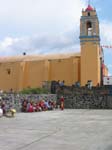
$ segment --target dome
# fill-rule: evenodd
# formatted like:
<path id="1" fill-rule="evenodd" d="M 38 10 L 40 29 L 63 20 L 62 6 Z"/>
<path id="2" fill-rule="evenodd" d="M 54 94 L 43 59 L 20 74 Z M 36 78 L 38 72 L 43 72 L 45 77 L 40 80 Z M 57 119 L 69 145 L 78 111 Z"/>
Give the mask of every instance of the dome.
<path id="1" fill-rule="evenodd" d="M 88 5 L 88 8 L 87 6 L 86 11 L 92 11 L 95 10 L 91 7 L 93 6 Z"/>

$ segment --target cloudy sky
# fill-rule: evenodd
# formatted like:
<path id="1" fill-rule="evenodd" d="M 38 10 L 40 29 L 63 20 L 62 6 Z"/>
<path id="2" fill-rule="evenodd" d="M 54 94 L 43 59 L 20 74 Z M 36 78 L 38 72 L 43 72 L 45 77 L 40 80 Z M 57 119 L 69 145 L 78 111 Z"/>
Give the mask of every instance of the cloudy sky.
<path id="1" fill-rule="evenodd" d="M 23 51 L 30 55 L 31 54 L 38 54 L 59 53 L 78 52 L 80 51 L 79 36 L 79 27 L 81 12 L 82 8 L 86 8 L 89 0 L 0 0 L 0 56 L 22 55 Z M 111 12 L 112 0 L 101 0 L 103 1 L 97 0 L 91 0 L 91 5 L 96 8 L 100 23 L 101 45 L 112 45 L 112 21 Z M 104 49 L 105 62 L 109 69 L 109 72 L 112 76 L 112 49 Z"/>

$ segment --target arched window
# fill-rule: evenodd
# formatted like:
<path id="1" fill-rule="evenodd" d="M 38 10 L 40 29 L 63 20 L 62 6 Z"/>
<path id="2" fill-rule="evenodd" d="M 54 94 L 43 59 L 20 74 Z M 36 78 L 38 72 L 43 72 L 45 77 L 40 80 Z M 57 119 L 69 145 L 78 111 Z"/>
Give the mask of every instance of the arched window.
<path id="1" fill-rule="evenodd" d="M 92 24 L 89 20 L 86 25 L 87 31 L 87 35 L 90 36 L 92 35 Z"/>
<path id="2" fill-rule="evenodd" d="M 92 24 L 89 20 L 87 23 L 87 29 L 90 28 L 92 28 Z"/>
<path id="3" fill-rule="evenodd" d="M 90 16 L 90 12 L 88 12 L 88 16 Z"/>

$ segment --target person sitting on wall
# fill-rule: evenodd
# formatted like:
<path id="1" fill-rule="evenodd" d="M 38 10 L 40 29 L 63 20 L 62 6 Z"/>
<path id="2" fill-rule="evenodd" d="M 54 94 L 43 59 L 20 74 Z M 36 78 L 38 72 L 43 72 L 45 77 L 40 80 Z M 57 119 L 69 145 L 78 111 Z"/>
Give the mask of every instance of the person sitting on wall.
<path id="1" fill-rule="evenodd" d="M 77 85 L 78 89 L 80 86 L 80 82 L 78 80 Z"/>
<path id="2" fill-rule="evenodd" d="M 62 87 L 64 86 L 64 80 L 59 82 L 59 86 Z"/>
<path id="3" fill-rule="evenodd" d="M 92 89 L 92 81 L 90 80 L 88 80 L 87 85 L 88 89 Z"/>
<path id="4" fill-rule="evenodd" d="M 61 89 L 62 91 L 65 83 L 64 79 L 63 81 L 60 81 L 59 85 Z"/>

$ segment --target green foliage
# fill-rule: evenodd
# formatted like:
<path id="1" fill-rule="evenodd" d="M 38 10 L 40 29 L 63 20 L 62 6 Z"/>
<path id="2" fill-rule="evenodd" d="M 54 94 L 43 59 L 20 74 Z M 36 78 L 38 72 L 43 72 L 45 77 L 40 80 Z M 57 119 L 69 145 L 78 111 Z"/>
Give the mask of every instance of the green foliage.
<path id="1" fill-rule="evenodd" d="M 48 94 L 50 92 L 45 88 L 28 88 L 24 89 L 21 91 L 19 92 L 22 94 Z"/>

